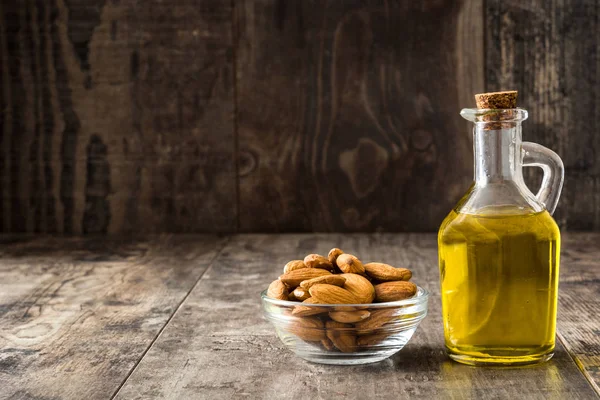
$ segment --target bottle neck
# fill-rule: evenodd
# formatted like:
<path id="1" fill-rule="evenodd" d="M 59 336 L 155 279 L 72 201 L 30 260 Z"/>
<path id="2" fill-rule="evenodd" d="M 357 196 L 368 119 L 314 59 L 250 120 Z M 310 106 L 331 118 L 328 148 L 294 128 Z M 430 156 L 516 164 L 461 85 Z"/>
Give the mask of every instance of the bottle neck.
<path id="1" fill-rule="evenodd" d="M 485 123 L 476 123 L 474 131 L 475 183 L 480 186 L 507 181 L 513 181 L 522 182 L 521 122 L 502 123 L 502 129 L 490 129 L 490 125 Z"/>

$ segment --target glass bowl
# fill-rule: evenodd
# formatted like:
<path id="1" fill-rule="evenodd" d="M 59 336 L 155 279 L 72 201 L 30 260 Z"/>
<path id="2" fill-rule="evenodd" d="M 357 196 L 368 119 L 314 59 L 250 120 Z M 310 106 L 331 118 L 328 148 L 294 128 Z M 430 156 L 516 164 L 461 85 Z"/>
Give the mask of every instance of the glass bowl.
<path id="1" fill-rule="evenodd" d="M 266 318 L 272 323 L 281 341 L 298 356 L 308 361 L 325 364 L 348 365 L 364 364 L 381 361 L 400 351 L 408 342 L 427 313 L 429 292 L 418 286 L 416 295 L 408 299 L 393 302 L 366 304 L 314 304 L 306 305 L 302 303 L 268 298 L 266 290 L 261 293 L 263 310 Z"/>

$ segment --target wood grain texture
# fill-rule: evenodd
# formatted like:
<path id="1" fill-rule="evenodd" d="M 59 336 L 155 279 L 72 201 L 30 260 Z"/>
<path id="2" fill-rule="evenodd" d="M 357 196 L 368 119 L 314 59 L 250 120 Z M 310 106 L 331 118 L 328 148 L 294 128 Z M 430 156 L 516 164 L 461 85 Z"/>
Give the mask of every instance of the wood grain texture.
<path id="1" fill-rule="evenodd" d="M 235 237 L 225 248 L 197 285 L 117 395 L 121 399 L 176 398 L 205 398 L 216 399 L 249 398 L 281 399 L 332 398 L 363 399 L 367 396 L 376 399 L 420 398 L 477 399 L 517 398 L 522 399 L 591 399 L 597 396 L 564 348 L 558 343 L 555 356 L 550 362 L 536 367 L 506 369 L 474 368 L 451 362 L 444 353 L 437 261 L 436 235 L 399 235 L 385 234 L 365 235 L 337 234 L 333 235 L 244 235 Z M 280 272 L 286 261 L 313 252 L 324 253 L 336 246 L 358 255 L 365 261 L 378 260 L 412 268 L 415 281 L 432 291 L 428 315 L 407 347 L 391 358 L 375 365 L 337 367 L 307 363 L 296 357 L 281 344 L 269 323 L 261 316 L 259 294 Z M 580 250 L 598 255 L 598 248 L 588 245 L 565 249 L 576 254 Z M 575 296 L 573 288 L 563 284 L 561 288 L 561 307 L 566 296 Z M 573 280 L 577 275 L 564 266 L 562 273 L 563 280 Z M 570 340 L 569 334 L 564 332 L 563 313 L 559 325 L 565 339 Z M 595 324 L 581 325 L 575 322 L 570 325 L 575 331 L 580 326 L 586 329 Z M 591 240 L 599 240 L 599 235 L 587 236 Z M 598 274 L 598 265 L 588 275 Z"/>
<path id="2" fill-rule="evenodd" d="M 240 227 L 241 231 L 415 231 L 433 231 L 468 187 L 472 174 L 471 135 L 458 115 L 461 102 L 483 86 L 483 10 L 479 1 L 394 2 L 376 1 L 246 1 L 236 2 L 237 118 L 239 139 Z"/>
<path id="3" fill-rule="evenodd" d="M 111 0 L 8 0 L 0 4 L 0 149 L 0 229 L 4 232 L 45 232 L 88 233 L 232 231 L 237 224 L 235 157 L 234 153 L 232 21 L 231 3 L 215 0 L 165 2 L 158 0 L 115 1 Z"/>
<path id="4" fill-rule="evenodd" d="M 561 263 L 561 276 L 559 292 L 559 337 L 595 389 L 600 395 L 600 234 L 572 233 L 564 236 Z"/>
<path id="5" fill-rule="evenodd" d="M 556 219 L 564 230 L 600 230 L 600 136 L 598 132 L 598 0 L 539 1 L 445 0 L 415 2 L 308 0 L 175 1 L 147 0 L 7 0 L 0 3 L 0 232 L 79 233 L 361 231 L 433 231 L 468 186 L 472 175 L 471 133 L 457 111 L 473 104 L 473 92 L 514 88 L 520 90 L 520 104 L 529 109 L 531 118 L 524 124 L 524 138 L 554 148 L 566 161 L 566 182 Z M 531 186 L 537 186 L 541 173 L 529 168 L 526 175 Z"/>
<path id="6" fill-rule="evenodd" d="M 116 391 L 213 259 L 226 240 L 210 236 L 179 236 L 139 240 L 113 239 L 19 239 L 1 238 L 0 246 L 0 399 L 107 399 Z"/>
<path id="7" fill-rule="evenodd" d="M 523 125 L 523 140 L 538 142 L 556 151 L 563 159 L 566 169 L 565 184 L 562 197 L 555 216 L 561 227 L 571 230 L 600 230 L 600 137 L 597 133 L 599 129 L 600 89 L 597 84 L 600 71 L 598 60 L 598 50 L 600 43 L 600 26 L 598 22 L 598 0 L 540 1 L 536 0 L 516 1 L 487 0 L 485 4 L 486 26 L 486 90 L 519 89 L 519 105 L 529 110 L 530 118 Z M 538 183 L 540 174 L 536 174 L 530 182 Z"/>

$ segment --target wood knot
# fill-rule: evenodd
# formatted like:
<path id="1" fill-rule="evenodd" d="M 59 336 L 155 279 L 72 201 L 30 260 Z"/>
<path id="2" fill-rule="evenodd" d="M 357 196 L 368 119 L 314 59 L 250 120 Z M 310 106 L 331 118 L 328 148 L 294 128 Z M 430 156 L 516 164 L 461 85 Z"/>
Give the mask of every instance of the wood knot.
<path id="1" fill-rule="evenodd" d="M 410 136 L 410 144 L 412 148 L 418 151 L 426 151 L 430 147 L 433 142 L 433 135 L 429 131 L 418 129 L 413 132 Z"/>
<path id="2" fill-rule="evenodd" d="M 339 165 L 349 179 L 352 188 L 356 196 L 360 198 L 366 196 L 376 188 L 379 183 L 382 174 L 388 166 L 389 155 L 385 149 L 372 140 L 367 138 L 361 138 L 356 148 L 341 153 L 339 157 Z"/>
<path id="3" fill-rule="evenodd" d="M 238 173 L 240 177 L 246 176 L 253 172 L 256 169 L 258 156 L 254 153 L 249 150 L 240 150 L 238 157 Z"/>

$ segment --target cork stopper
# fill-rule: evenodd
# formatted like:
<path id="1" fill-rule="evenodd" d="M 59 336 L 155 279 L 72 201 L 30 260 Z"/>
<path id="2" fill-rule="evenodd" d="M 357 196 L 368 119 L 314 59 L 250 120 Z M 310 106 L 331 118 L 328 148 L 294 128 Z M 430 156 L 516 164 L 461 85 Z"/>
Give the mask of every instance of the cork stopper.
<path id="1" fill-rule="evenodd" d="M 480 118 L 487 123 L 483 129 L 488 130 L 508 129 L 511 127 L 511 123 L 505 121 L 512 120 L 514 117 L 514 110 L 517 106 L 517 91 L 503 91 L 499 92 L 493 92 L 478 94 L 475 95 L 476 104 L 478 109 L 484 109 L 489 110 Z"/>
<path id="2" fill-rule="evenodd" d="M 517 107 L 517 97 L 518 93 L 515 89 L 515 91 L 509 91 L 493 92 L 477 94 L 475 96 L 476 103 L 478 109 L 512 109 Z"/>

